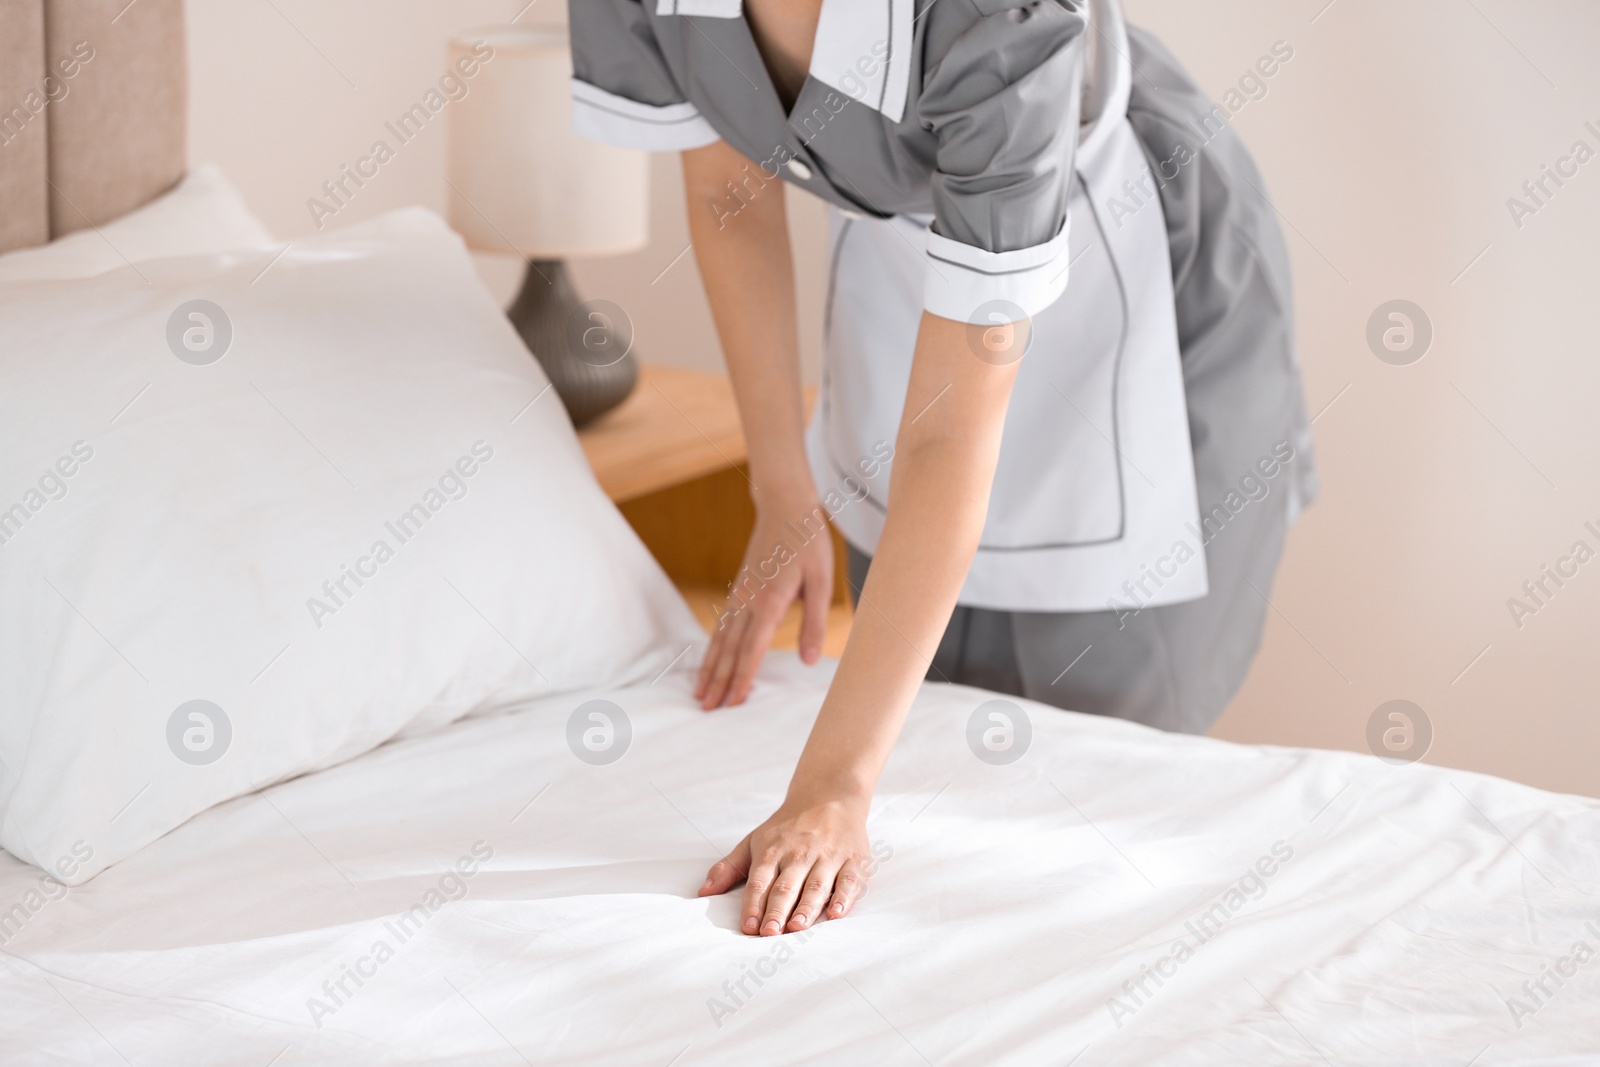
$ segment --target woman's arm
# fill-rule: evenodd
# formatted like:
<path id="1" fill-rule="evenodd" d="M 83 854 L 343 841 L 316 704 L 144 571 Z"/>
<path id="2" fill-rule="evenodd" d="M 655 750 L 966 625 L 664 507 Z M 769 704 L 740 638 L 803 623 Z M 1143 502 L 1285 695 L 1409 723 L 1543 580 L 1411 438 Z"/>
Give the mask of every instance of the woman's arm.
<path id="1" fill-rule="evenodd" d="M 948 620 L 981 535 L 1016 365 L 987 363 L 968 348 L 969 326 L 925 313 L 919 331 L 904 415 L 898 433 L 886 521 L 841 661 L 779 810 L 711 869 L 700 895 L 722 893 L 747 880 L 741 926 L 746 933 L 768 935 L 803 929 L 821 919 L 845 916 L 864 888 L 869 847 L 864 827 L 872 792 Z M 1010 351 L 1025 350 L 1027 325 L 1021 322 L 1007 332 Z"/>
<path id="2" fill-rule="evenodd" d="M 981 534 L 1016 366 L 1007 353 L 1025 350 L 1027 325 L 989 330 L 982 359 L 968 325 L 925 314 L 919 330 L 903 419 L 898 433 L 887 520 L 842 660 L 779 810 L 711 869 L 700 895 L 722 894 L 746 879 L 742 929 L 768 936 L 846 914 L 865 884 L 868 849 L 865 826 L 871 794 L 950 615 Z M 780 188 L 771 180 L 719 229 L 713 203 L 731 207 L 724 183 L 746 163 L 722 144 L 685 155 L 692 233 L 747 428 L 756 432 L 750 444 L 758 514 L 773 500 L 801 515 L 816 505 L 801 441 L 801 408 L 796 354 L 792 276 Z M 753 668 L 771 635 L 768 620 L 731 638 L 722 630 L 713 641 L 710 705 L 732 641 L 743 640 L 737 659 Z M 742 699 L 750 680 L 740 667 L 732 690 Z"/>
<path id="3" fill-rule="evenodd" d="M 800 595 L 805 603 L 800 638 L 800 655 L 809 664 L 819 657 L 834 582 L 832 545 L 829 537 L 815 537 L 806 545 L 795 544 L 784 526 L 820 509 L 804 450 L 804 415 L 799 363 L 794 283 L 783 185 L 721 141 L 682 154 L 691 238 L 732 381 L 748 446 L 751 489 L 757 517 L 740 576 L 760 579 L 737 583 L 701 668 L 695 695 L 706 709 L 745 700 L 762 657 L 791 602 Z M 774 551 L 781 541 L 795 558 Z"/>

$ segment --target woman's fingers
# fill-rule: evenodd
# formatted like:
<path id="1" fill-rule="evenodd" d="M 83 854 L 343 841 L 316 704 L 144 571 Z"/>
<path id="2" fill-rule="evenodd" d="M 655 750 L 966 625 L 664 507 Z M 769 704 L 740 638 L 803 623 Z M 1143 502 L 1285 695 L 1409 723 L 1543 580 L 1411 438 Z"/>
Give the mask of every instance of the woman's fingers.
<path id="1" fill-rule="evenodd" d="M 765 652 L 770 644 L 787 605 L 778 606 L 775 601 L 759 605 L 752 609 L 753 619 L 744 631 L 735 654 L 735 664 L 727 695 L 727 704 L 734 705 L 742 703 L 748 695 Z"/>
<path id="2" fill-rule="evenodd" d="M 843 864 L 839 859 L 825 856 L 816 863 L 805 877 L 801 894 L 792 914 L 784 928 L 786 933 L 803 930 L 826 918 L 824 909 L 833 893 L 837 876 Z"/>
<path id="3" fill-rule="evenodd" d="M 719 625 L 712 633 L 711 639 L 697 675 L 694 696 L 696 700 L 703 700 L 721 655 L 721 651 L 726 639 L 726 625 Z"/>
<path id="4" fill-rule="evenodd" d="M 819 567 L 815 572 L 805 575 L 803 590 L 803 611 L 799 642 L 799 652 L 804 663 L 814 664 L 820 656 L 827 626 L 829 606 L 832 598 L 833 588 L 832 574 Z"/>
<path id="5" fill-rule="evenodd" d="M 768 848 L 755 857 L 747 877 L 742 910 L 741 929 L 746 934 L 755 935 L 761 932 L 761 921 L 766 912 L 769 893 L 773 886 L 778 872 L 779 854 L 775 848 Z"/>
<path id="6" fill-rule="evenodd" d="M 802 889 L 814 865 L 814 857 L 804 853 L 786 855 L 778 866 L 766 898 L 759 930 L 760 936 L 774 936 L 782 933 L 789 922 L 793 910 L 801 895 Z"/>
<path id="7" fill-rule="evenodd" d="M 695 694 L 696 699 L 703 699 L 715 675 L 717 667 L 731 646 L 731 640 L 737 632 L 736 626 L 740 618 L 738 611 L 725 611 L 718 616 L 716 628 L 712 632 L 711 641 L 698 673 Z"/>
<path id="8" fill-rule="evenodd" d="M 802 546 L 800 557 L 785 559 L 769 577 L 754 553 L 748 554 L 739 574 L 743 580 L 732 590 L 697 675 L 695 696 L 705 710 L 746 700 L 761 662 L 788 609 L 797 598 L 803 598 L 799 648 L 803 662 L 814 663 L 820 657 L 833 585 L 832 542 L 820 537 Z M 751 537 L 751 546 L 770 542 L 759 522 Z"/>
<path id="9" fill-rule="evenodd" d="M 828 905 L 825 917 L 831 919 L 841 918 L 848 914 L 864 892 L 867 884 L 866 866 L 859 857 L 852 857 L 840 869 L 835 879 L 831 901 Z"/>
<path id="10" fill-rule="evenodd" d="M 698 891 L 697 896 L 719 895 L 725 893 L 744 880 L 750 865 L 750 839 L 747 835 L 728 855 L 714 864 L 708 871 L 706 879 Z"/>
<path id="11" fill-rule="evenodd" d="M 736 884 L 725 864 L 748 871 L 741 905 L 740 928 L 745 935 L 771 936 L 808 929 L 820 922 L 845 915 L 862 895 L 869 871 L 869 847 L 865 833 L 865 805 L 850 801 L 826 800 L 820 803 L 803 802 L 779 809 L 709 873 L 702 894 Z"/>
<path id="12" fill-rule="evenodd" d="M 727 620 L 726 625 L 718 631 L 722 641 L 714 660 L 708 655 L 710 661 L 710 676 L 701 698 L 702 709 L 716 708 L 722 704 L 736 664 L 737 653 L 745 631 L 750 623 L 748 611 L 740 611 Z"/>

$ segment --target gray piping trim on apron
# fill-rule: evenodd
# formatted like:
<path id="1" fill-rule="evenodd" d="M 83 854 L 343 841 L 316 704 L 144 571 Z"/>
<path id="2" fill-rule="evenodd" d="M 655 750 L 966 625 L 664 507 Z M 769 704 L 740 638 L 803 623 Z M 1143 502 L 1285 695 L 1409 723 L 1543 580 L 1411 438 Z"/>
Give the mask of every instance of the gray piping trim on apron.
<path id="1" fill-rule="evenodd" d="M 830 335 L 832 326 L 833 308 L 836 296 L 838 270 L 844 244 L 848 231 L 855 220 L 847 216 L 843 221 L 831 258 L 828 288 L 824 308 L 824 339 Z M 824 374 L 826 371 L 826 362 L 824 362 Z"/>
<path id="2" fill-rule="evenodd" d="M 1122 307 L 1122 317 L 1117 350 L 1113 367 L 1111 407 L 1112 411 L 1112 435 L 1108 441 L 1116 456 L 1115 468 L 1119 503 L 1119 526 L 1114 535 L 1096 540 L 1013 546 L 978 545 L 978 552 L 1005 553 L 1069 549 L 1116 543 L 1125 537 L 1127 529 L 1127 508 L 1120 442 L 1119 403 L 1121 370 L 1130 328 L 1131 311 L 1126 283 L 1115 255 L 1111 253 L 1103 223 L 1095 207 L 1092 194 L 1080 173 L 1074 179 L 1083 188 L 1086 202 L 1113 271 Z M 1061 390 L 1051 381 L 1052 389 Z M 1079 411 L 1080 417 L 1089 420 Z"/>
<path id="3" fill-rule="evenodd" d="M 838 228 L 838 239 L 834 243 L 834 259 L 827 273 L 827 301 L 822 304 L 822 342 L 826 343 L 834 328 L 834 300 L 838 295 L 838 263 L 845 255 L 845 239 L 850 233 L 850 228 L 854 220 L 846 216 L 844 225 Z M 842 480 L 851 476 L 835 455 L 833 444 L 827 445 L 827 461 L 834 465 L 834 473 Z M 867 490 L 867 494 L 861 498 L 884 515 L 888 515 L 888 507 L 875 500 L 871 490 Z M 822 360 L 822 386 L 820 403 L 827 403 L 827 360 Z"/>
<path id="4" fill-rule="evenodd" d="M 894 33 L 892 29 L 885 37 L 886 49 L 884 64 L 884 76 L 880 86 L 879 101 L 876 109 L 882 114 L 888 87 L 891 81 L 891 74 L 894 59 L 893 44 Z M 894 0 L 888 0 L 889 24 L 893 28 L 894 22 Z"/>

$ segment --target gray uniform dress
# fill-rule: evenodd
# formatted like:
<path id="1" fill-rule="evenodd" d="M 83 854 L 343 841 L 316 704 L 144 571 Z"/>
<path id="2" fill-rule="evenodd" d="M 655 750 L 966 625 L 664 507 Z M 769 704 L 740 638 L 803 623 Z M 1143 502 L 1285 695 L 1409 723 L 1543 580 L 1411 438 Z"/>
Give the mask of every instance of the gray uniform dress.
<path id="1" fill-rule="evenodd" d="M 581 133 L 614 143 L 653 150 L 688 149 L 723 139 L 753 161 L 750 181 L 730 192 L 729 213 L 774 177 L 799 184 L 839 208 L 829 317 L 869 329 L 899 314 L 904 349 L 882 357 L 908 364 L 919 309 L 973 324 L 994 321 L 995 305 L 1038 318 L 1018 388 L 1052 386 L 1083 419 L 1077 438 L 1011 410 L 981 556 L 927 674 L 1172 730 L 1204 732 L 1239 686 L 1257 646 L 1286 530 L 1315 490 L 1293 338 L 1287 254 L 1254 165 L 1220 113 L 1151 36 L 1122 28 L 1113 0 L 985 0 L 957 3 L 892 0 L 825 0 L 809 78 L 786 114 L 735 0 L 572 0 L 574 123 Z M 1095 249 L 1122 241 L 1123 216 L 1106 209 L 1090 154 L 1089 118 L 1115 95 L 1091 74 L 1116 59 L 1132 69 L 1114 106 L 1158 208 L 1133 221 L 1164 228 L 1158 315 L 1129 297 L 1129 263 Z M 861 503 L 834 517 L 851 545 L 852 586 L 861 588 L 886 492 L 857 478 Z M 1129 392 L 1161 369 L 1158 343 L 1140 372 L 1123 351 L 1148 318 L 1170 334 L 1173 410 L 1152 386 L 1144 402 Z M 820 489 L 847 460 L 829 441 L 867 439 L 829 432 L 826 422 L 894 427 L 899 408 L 872 417 L 822 410 L 810 444 Z M 895 252 L 927 257 L 922 294 L 889 284 L 864 302 L 854 279 L 893 275 Z M 1179 581 L 1156 578 L 1182 568 L 1141 548 L 1106 556 L 1143 535 L 1143 546 L 1185 541 L 1199 559 Z M 1110 463 L 1059 469 L 1057 452 L 1085 452 L 1102 441 Z M 1133 321 L 1110 327 L 1096 309 L 1118 286 Z M 1154 506 L 1129 506 L 1135 478 L 1173 488 Z M 1112 536 L 1058 536 L 1101 509 Z M 858 235 L 855 263 L 845 237 L 850 223 L 879 227 L 876 252 Z M 1105 367 L 1106 384 L 1083 372 L 1085 393 L 1071 392 L 1074 362 Z M 1062 559 L 1077 560 L 1080 589 L 1047 578 Z M 1063 299 L 1071 262 L 1105 276 L 1074 278 L 1081 303 Z M 832 362 L 823 407 L 848 407 Z M 1038 610 L 1055 602 L 1078 604 L 1088 596 L 1106 610 Z M 1075 352 L 1074 340 L 1099 332 L 1105 352 Z M 1016 533 L 1022 545 L 993 545 L 995 529 Z M 1091 404 L 1096 389 L 1110 397 L 1103 420 Z M 1145 417 L 1145 452 L 1130 418 Z"/>

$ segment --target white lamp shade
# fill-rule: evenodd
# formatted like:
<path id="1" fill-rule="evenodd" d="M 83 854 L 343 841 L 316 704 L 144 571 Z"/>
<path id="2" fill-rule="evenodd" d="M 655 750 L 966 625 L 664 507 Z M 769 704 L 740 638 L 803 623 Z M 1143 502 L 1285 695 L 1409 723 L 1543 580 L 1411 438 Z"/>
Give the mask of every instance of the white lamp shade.
<path id="1" fill-rule="evenodd" d="M 477 250 L 508 252 L 539 259 L 620 253 L 644 247 L 648 238 L 648 154 L 589 142 L 571 131 L 571 60 L 566 33 L 560 29 L 502 26 L 463 33 L 450 46 L 452 70 L 464 72 L 476 65 L 474 76 L 462 78 L 468 93 L 450 106 L 449 215 L 452 226 Z"/>

